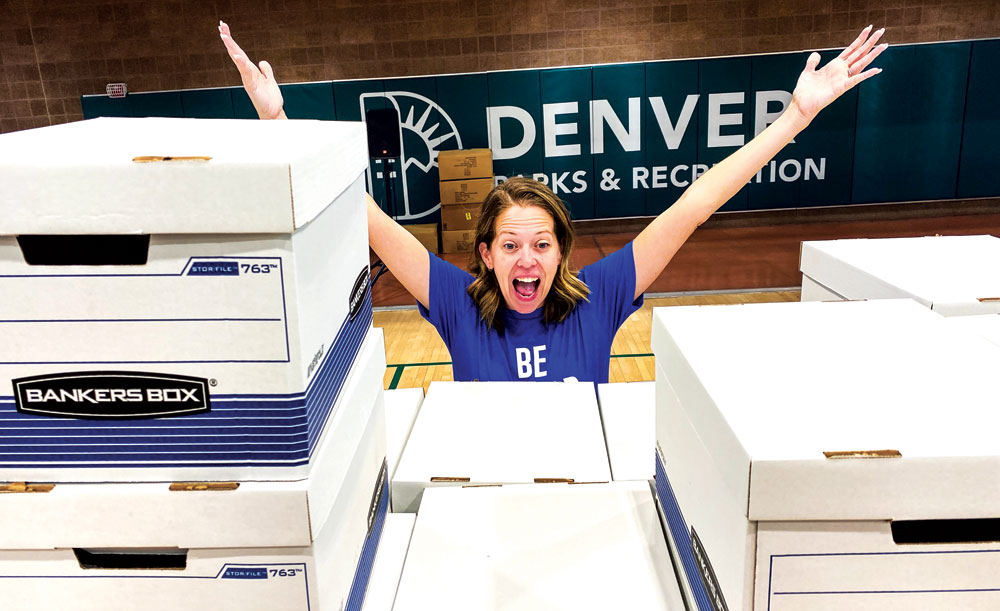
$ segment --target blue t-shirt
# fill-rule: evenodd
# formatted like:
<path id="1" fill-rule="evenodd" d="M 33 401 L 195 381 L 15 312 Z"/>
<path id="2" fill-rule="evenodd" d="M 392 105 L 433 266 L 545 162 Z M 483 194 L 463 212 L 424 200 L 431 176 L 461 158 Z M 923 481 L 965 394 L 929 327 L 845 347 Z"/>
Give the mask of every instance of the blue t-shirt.
<path id="1" fill-rule="evenodd" d="M 515 381 L 520 380 L 559 381 L 572 376 L 581 381 L 608 382 L 611 346 L 616 333 L 629 315 L 641 307 L 644 298 L 633 299 L 635 292 L 635 270 L 631 241 L 622 249 L 580 270 L 579 277 L 590 289 L 589 301 L 580 301 L 563 322 L 545 325 L 542 307 L 527 315 L 508 310 L 503 304 L 497 315 L 503 316 L 505 331 L 502 335 L 482 322 L 475 303 L 465 290 L 475 279 L 470 274 L 430 253 L 429 308 L 419 307 L 421 313 L 439 332 L 451 354 L 454 380 L 459 381 Z"/>

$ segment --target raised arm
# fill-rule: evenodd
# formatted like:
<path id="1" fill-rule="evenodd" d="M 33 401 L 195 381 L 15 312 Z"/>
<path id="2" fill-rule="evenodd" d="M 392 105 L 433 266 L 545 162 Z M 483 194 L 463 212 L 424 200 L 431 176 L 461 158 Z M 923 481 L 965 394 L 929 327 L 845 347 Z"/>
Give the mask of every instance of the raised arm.
<path id="1" fill-rule="evenodd" d="M 808 57 L 805 68 L 799 77 L 789 106 L 778 119 L 745 145 L 694 181 L 675 203 L 650 223 L 634 240 L 633 247 L 636 275 L 636 299 L 649 287 L 696 228 L 743 187 L 764 165 L 810 123 L 820 110 L 860 82 L 879 73 L 881 69 L 864 70 L 888 45 L 875 45 L 885 29 L 872 33 L 869 25 L 848 48 L 843 50 L 839 56 L 817 71 L 820 55 L 814 52 Z"/>
<path id="2" fill-rule="evenodd" d="M 371 197 L 367 195 L 368 238 L 370 246 L 409 293 L 426 308 L 429 304 L 429 271 L 430 259 L 427 251 L 416 238 L 382 211 Z M 261 61 L 259 67 L 249 60 L 248 56 L 233 39 L 228 25 L 220 21 L 219 28 L 220 36 L 230 56 L 240 73 L 244 87 L 261 119 L 287 119 L 283 107 L 283 99 L 269 62 Z"/>

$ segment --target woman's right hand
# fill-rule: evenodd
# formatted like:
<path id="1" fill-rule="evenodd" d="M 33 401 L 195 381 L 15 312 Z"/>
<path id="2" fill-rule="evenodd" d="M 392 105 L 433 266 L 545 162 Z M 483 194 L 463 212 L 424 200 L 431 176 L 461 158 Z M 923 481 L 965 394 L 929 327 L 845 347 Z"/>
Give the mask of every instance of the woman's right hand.
<path id="1" fill-rule="evenodd" d="M 249 60 L 246 54 L 232 38 L 229 26 L 220 20 L 219 27 L 220 36 L 230 56 L 240 73 L 244 87 L 261 119 L 287 119 L 283 109 L 283 98 L 270 65 L 267 61 L 261 61 L 259 67 Z"/>

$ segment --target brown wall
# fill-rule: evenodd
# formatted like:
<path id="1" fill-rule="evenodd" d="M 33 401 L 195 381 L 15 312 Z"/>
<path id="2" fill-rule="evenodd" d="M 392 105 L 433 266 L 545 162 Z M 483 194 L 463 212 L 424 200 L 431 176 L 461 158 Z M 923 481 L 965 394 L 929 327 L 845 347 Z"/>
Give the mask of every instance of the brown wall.
<path id="1" fill-rule="evenodd" d="M 883 0 L 745 0 L 722 1 L 646 0 L 476 0 L 431 2 L 412 0 L 385 2 L 350 0 L 119 0 L 0 0 L 0 133 L 81 119 L 79 95 L 103 93 L 107 82 L 127 82 L 130 92 L 235 85 L 240 81 L 216 34 L 218 19 L 229 22 L 235 37 L 255 60 L 269 59 L 282 82 L 431 74 L 798 50 L 842 46 L 868 23 L 890 28 L 886 38 L 891 44 L 1000 36 L 1000 5 L 999 1 Z"/>

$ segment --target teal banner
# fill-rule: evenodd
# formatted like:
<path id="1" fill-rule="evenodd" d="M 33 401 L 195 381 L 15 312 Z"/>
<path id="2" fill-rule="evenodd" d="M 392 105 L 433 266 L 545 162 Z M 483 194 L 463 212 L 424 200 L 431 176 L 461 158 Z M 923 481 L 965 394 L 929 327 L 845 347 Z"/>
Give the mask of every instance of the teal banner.
<path id="1" fill-rule="evenodd" d="M 439 221 L 437 153 L 447 149 L 492 148 L 496 181 L 526 175 L 545 182 L 565 201 L 574 219 L 609 218 L 659 214 L 673 203 L 695 179 L 771 124 L 787 107 L 808 52 L 422 77 L 282 85 L 288 117 L 358 121 L 372 108 L 393 108 L 399 113 L 402 156 L 392 160 L 372 160 L 367 178 L 371 194 L 403 223 L 431 223 Z M 875 63 L 885 71 L 834 102 L 723 206 L 723 210 L 753 210 L 955 198 L 1000 196 L 1000 172 L 995 172 L 995 143 L 1000 141 L 1000 87 L 995 68 L 1000 61 L 1000 39 L 966 42 L 891 46 Z M 84 116 L 170 116 L 251 118 L 257 116 L 244 91 L 234 88 L 132 94 L 124 99 L 83 96 Z M 836 51 L 822 52 L 823 64 L 836 56 Z"/>

